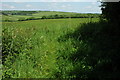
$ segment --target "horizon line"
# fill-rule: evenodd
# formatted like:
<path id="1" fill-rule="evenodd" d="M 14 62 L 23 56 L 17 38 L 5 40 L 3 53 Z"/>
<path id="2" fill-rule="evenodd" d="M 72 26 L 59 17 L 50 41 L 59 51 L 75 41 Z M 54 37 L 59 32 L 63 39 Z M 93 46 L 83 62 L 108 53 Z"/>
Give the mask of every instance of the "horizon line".
<path id="1" fill-rule="evenodd" d="M 101 14 L 103 12 L 76 12 L 74 11 L 75 12 L 71 11 L 63 11 L 51 10 L 25 10 L 19 9 L 21 10 L 16 9 L 16 10 L 4 9 L 5 10 L 1 9 L 3 10 L 0 9 L 0 11 L 50 11 L 61 12 L 65 12 L 78 13 L 88 13 L 97 14 Z"/>

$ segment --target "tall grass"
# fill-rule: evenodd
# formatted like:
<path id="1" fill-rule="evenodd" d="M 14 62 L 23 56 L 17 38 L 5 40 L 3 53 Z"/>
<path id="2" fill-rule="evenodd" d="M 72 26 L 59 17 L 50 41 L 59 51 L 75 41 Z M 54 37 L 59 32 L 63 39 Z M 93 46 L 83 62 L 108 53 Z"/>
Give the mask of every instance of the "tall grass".
<path id="1" fill-rule="evenodd" d="M 66 41 L 64 42 L 65 39 L 64 38 L 62 42 L 61 36 L 67 35 L 66 34 L 74 32 L 77 28 L 77 26 L 83 24 L 81 23 L 86 23 L 90 21 L 86 18 L 81 18 L 83 19 L 57 19 L 51 20 L 53 19 L 45 20 L 36 20 L 32 21 L 14 22 L 3 22 L 3 30 L 2 28 L 3 34 L 3 39 L 2 37 L 3 45 L 3 78 L 73 78 L 76 76 L 67 74 L 72 70 L 74 66 L 72 62 L 68 60 L 70 55 L 77 51 L 74 45 L 73 46 L 74 39 L 70 38 Z M 97 18 L 93 18 L 93 21 L 98 21 Z"/>

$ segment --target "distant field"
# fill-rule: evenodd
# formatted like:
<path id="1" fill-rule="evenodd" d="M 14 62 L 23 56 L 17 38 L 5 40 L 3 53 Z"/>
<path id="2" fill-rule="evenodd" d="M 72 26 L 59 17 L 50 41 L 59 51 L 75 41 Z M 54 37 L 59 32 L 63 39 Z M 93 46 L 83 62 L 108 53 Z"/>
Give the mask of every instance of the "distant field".
<path id="1" fill-rule="evenodd" d="M 73 64 L 68 61 L 67 62 L 67 57 L 65 59 L 63 55 L 65 55 L 67 56 L 73 53 L 76 50 L 72 44 L 75 41 L 71 39 L 65 42 L 59 42 L 59 38 L 62 36 L 66 35 L 67 33 L 74 32 L 74 29 L 75 31 L 77 27 L 83 23 L 88 23 L 90 19 L 86 18 L 81 18 L 73 19 L 75 18 L 72 19 L 53 19 L 35 20 L 19 22 L 3 22 L 3 55 L 6 57 L 5 60 L 3 67 L 3 77 L 22 78 L 55 78 L 60 77 L 58 78 L 70 77 L 70 76 L 66 74 L 74 68 Z M 96 22 L 100 19 L 96 18 L 94 18 L 93 17 L 92 22 Z"/>
<path id="2" fill-rule="evenodd" d="M 9 21 L 7 22 L 20 21 L 30 20 L 45 19 L 51 19 L 66 18 L 70 18 L 68 17 L 77 18 L 84 18 L 87 17 L 85 18 L 91 17 L 95 17 L 96 18 L 100 15 L 98 14 L 84 14 L 78 13 L 68 12 L 64 12 L 50 11 L 35 11 L 37 12 L 33 11 L 35 12 L 25 11 L 3 11 L 1 12 L 2 16 L 2 21 Z"/>
<path id="3" fill-rule="evenodd" d="M 44 16 L 57 15 L 55 14 L 62 15 L 66 15 L 70 16 L 79 14 L 81 13 L 77 13 L 67 12 L 62 12 L 50 11 L 46 11 L 44 12 L 45 11 L 33 14 L 33 16 L 40 16 L 40 17 Z"/>
<path id="4" fill-rule="evenodd" d="M 5 16 L 7 15 L 2 15 L 2 20 L 5 21 L 5 20 L 16 21 L 22 18 L 26 18 L 25 19 L 33 16 L 20 15 L 11 15 Z"/>

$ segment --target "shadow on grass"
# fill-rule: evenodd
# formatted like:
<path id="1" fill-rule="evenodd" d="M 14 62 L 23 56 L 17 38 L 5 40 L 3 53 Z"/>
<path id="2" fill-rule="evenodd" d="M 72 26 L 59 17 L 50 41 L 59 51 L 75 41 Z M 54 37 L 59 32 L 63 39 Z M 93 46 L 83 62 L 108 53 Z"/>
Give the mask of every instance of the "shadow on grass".
<path id="1" fill-rule="evenodd" d="M 71 76 L 74 76 L 79 79 L 93 79 L 97 80 L 114 79 L 120 79 L 119 73 L 120 75 L 120 65 L 119 67 L 120 61 L 119 63 L 120 59 L 120 38 L 119 40 L 120 30 L 119 32 L 120 28 L 119 25 L 115 24 L 113 24 L 105 22 L 94 22 L 96 23 L 91 23 L 83 24 L 75 31 L 66 35 L 58 40 L 59 42 L 61 41 L 65 41 L 71 38 L 75 40 L 73 44 L 77 51 L 76 51 L 69 56 L 69 59 L 74 66 L 73 70 L 69 72 L 70 77 Z"/>

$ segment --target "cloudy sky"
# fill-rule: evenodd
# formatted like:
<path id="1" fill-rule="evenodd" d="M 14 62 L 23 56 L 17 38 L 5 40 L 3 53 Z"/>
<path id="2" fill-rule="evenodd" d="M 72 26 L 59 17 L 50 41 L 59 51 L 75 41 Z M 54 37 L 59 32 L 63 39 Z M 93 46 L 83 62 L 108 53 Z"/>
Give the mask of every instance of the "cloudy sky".
<path id="1" fill-rule="evenodd" d="M 50 11 L 48 10 L 53 11 L 60 11 L 71 12 L 86 13 L 101 13 L 100 7 L 98 6 L 100 6 L 100 2 L 98 2 L 95 0 L 88 0 L 90 1 L 86 0 L 82 1 L 84 0 L 38 0 L 40 1 L 36 0 L 29 0 L 29 3 L 28 0 L 23 0 L 25 1 L 21 0 L 17 1 L 19 0 L 2 0 L 2 5 L 1 3 L 2 7 L 0 9 L 3 10 L 43 10 L 43 11 L 45 10 Z"/>
<path id="2" fill-rule="evenodd" d="M 93 2 L 102 1 L 100 0 L 0 0 L 0 1 L 5 2 Z"/>

